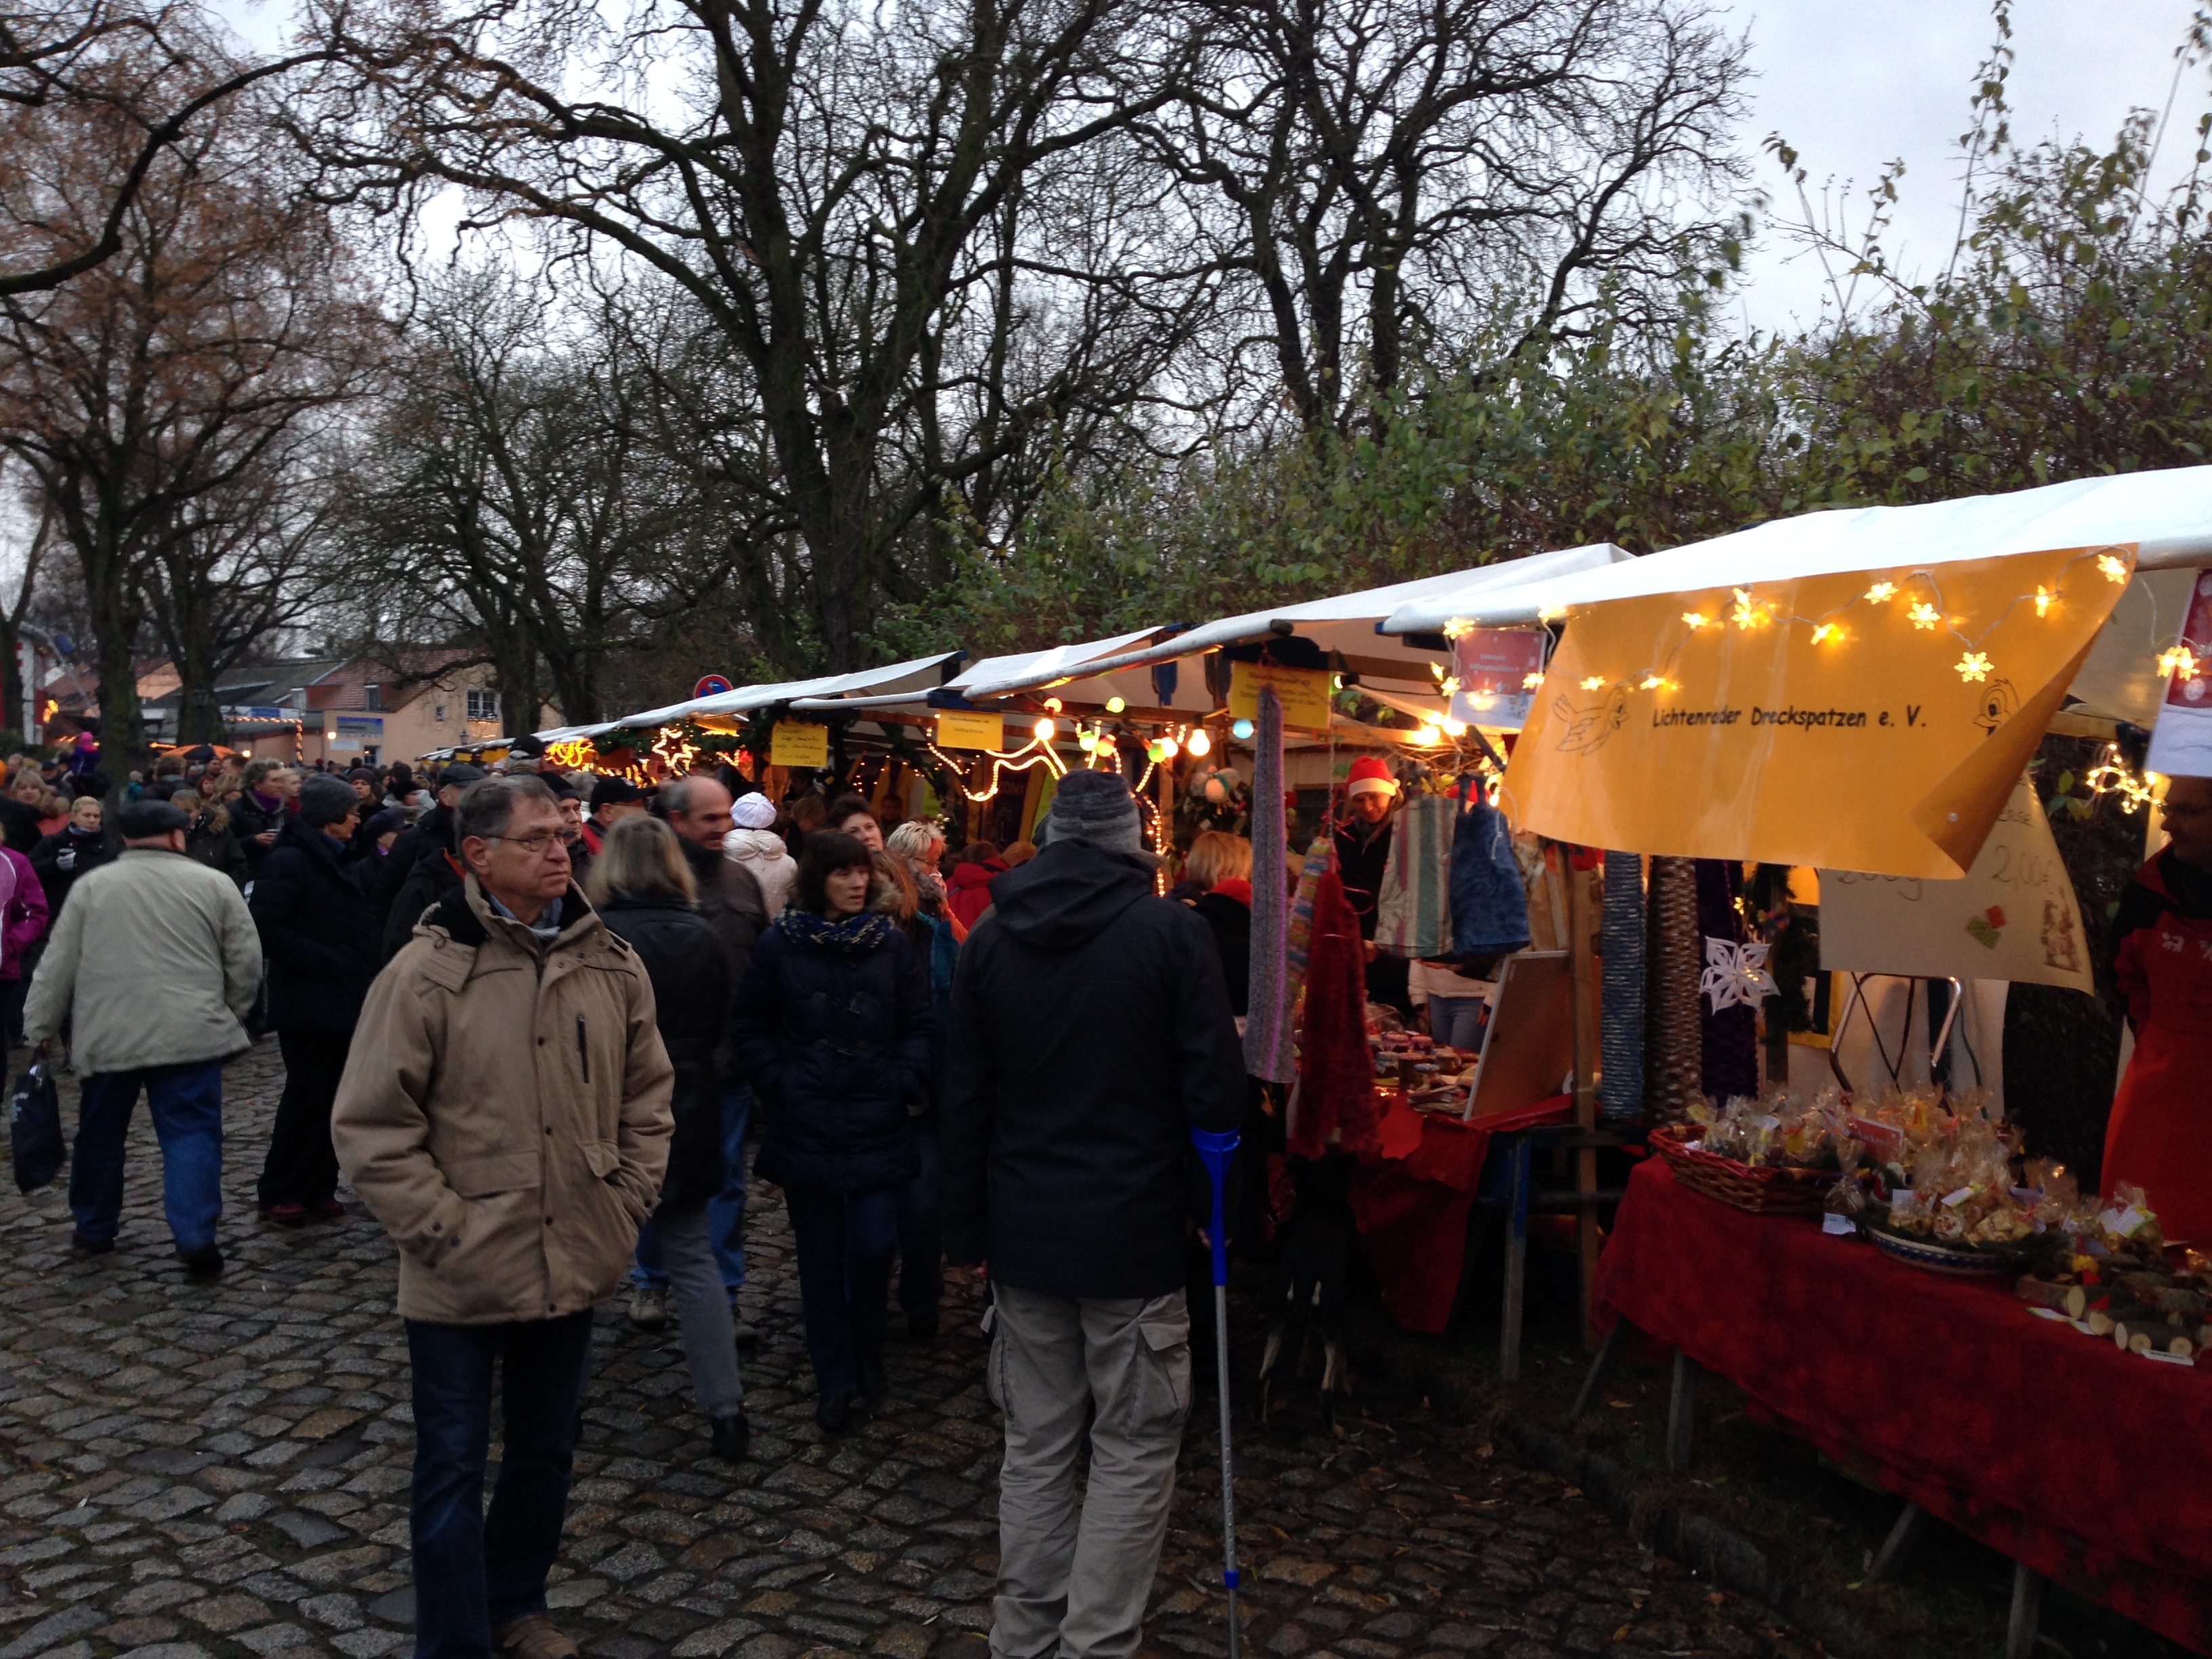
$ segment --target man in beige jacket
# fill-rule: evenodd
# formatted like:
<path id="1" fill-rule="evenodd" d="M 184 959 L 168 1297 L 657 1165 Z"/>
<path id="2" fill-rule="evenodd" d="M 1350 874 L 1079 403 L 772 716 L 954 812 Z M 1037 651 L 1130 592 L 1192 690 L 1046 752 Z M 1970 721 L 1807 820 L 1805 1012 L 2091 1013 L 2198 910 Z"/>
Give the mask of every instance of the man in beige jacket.
<path id="1" fill-rule="evenodd" d="M 457 839 L 469 878 L 426 915 L 368 992 L 333 1112 L 335 1146 L 346 1176 L 401 1249 L 398 1306 L 409 1336 L 416 1441 L 410 1516 L 418 1659 L 562 1659 L 578 1651 L 547 1616 L 544 1589 L 562 1525 L 595 1304 L 616 1293 L 641 1222 L 655 1205 L 670 1146 L 672 1069 L 657 1030 L 650 980 L 629 946 L 606 928 L 571 882 L 560 810 L 541 780 L 524 774 L 473 783 L 457 808 Z M 504 1431 L 500 1474 L 488 1516 L 482 1503 L 495 1360 L 501 1366 Z"/>
<path id="2" fill-rule="evenodd" d="M 252 920 L 235 883 L 185 854 L 187 814 L 163 801 L 126 801 L 116 816 L 125 849 L 118 859 L 79 878 L 47 943 L 26 1003 L 26 1036 L 42 1047 L 70 1021 L 71 1056 L 82 1080 L 69 1195 L 76 1224 L 70 1248 L 81 1257 L 112 1252 L 119 1229 L 126 1132 L 142 1087 L 162 1152 L 165 1208 L 178 1255 L 194 1279 L 213 1279 L 224 1266 L 215 1233 L 221 1210 L 222 1062 L 251 1046 L 241 1020 L 253 1003 L 262 976 L 262 955 Z"/>

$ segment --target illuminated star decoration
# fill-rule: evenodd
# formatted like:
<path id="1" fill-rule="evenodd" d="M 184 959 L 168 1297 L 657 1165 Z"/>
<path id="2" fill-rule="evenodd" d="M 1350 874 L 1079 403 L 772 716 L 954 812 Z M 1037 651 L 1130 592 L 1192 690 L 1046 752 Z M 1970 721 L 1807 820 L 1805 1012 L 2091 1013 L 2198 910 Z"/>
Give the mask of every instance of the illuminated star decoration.
<path id="1" fill-rule="evenodd" d="M 1682 613 L 1681 620 L 1692 629 L 1695 630 L 1708 625 L 1711 619 L 1701 613 L 1694 611 Z"/>
<path id="2" fill-rule="evenodd" d="M 1711 1000 L 1711 1012 L 1717 1013 L 1736 1006 L 1754 1006 L 1765 998 L 1777 994 L 1778 988 L 1773 976 L 1765 969 L 1770 946 L 1758 943 L 1740 944 L 1708 935 L 1705 939 L 1706 964 L 1701 975 L 1698 994 Z"/>
<path id="3" fill-rule="evenodd" d="M 2159 659 L 2160 672 L 2170 676 L 2177 675 L 2185 681 L 2193 678 L 2197 672 L 2198 660 L 2187 645 L 2179 645 L 2162 653 Z"/>
<path id="4" fill-rule="evenodd" d="M 2036 611 L 2039 617 L 2046 617 L 2057 597 L 2044 586 L 2039 585 L 2035 597 Z"/>
<path id="5" fill-rule="evenodd" d="M 1883 603 L 1893 597 L 1897 592 L 1896 584 L 1886 580 L 1875 582 L 1864 594 L 1864 598 L 1872 602 Z"/>
<path id="6" fill-rule="evenodd" d="M 1942 619 L 1941 612 L 1930 604 L 1922 601 L 1913 605 L 1908 614 L 1917 629 L 1933 629 Z"/>
<path id="7" fill-rule="evenodd" d="M 1816 644 L 1821 643 L 1832 639 L 1840 639 L 1840 630 L 1838 625 L 1830 623 L 1821 623 L 1814 627 L 1811 635 L 1812 641 Z"/>
<path id="8" fill-rule="evenodd" d="M 1541 672 L 1525 673 L 1522 682 L 1522 690 L 1533 690 L 1541 688 L 1545 677 Z"/>
<path id="9" fill-rule="evenodd" d="M 1969 651 L 1954 666 L 1964 682 L 1972 683 L 1985 681 L 1989 678 L 1991 664 L 1986 653 Z"/>
<path id="10" fill-rule="evenodd" d="M 1755 600 L 1748 591 L 1741 588 L 1734 588 L 1734 602 L 1730 613 L 1730 619 L 1739 629 L 1748 629 L 1762 624 L 1768 619 L 1765 609 Z"/>
<path id="11" fill-rule="evenodd" d="M 1582 690 L 1594 690 L 1603 686 L 1607 683 L 1602 676 L 1594 675 L 1584 678 L 1581 682 Z"/>
<path id="12" fill-rule="evenodd" d="M 2129 570 L 2124 560 L 2109 553 L 2100 556 L 2097 562 L 2097 568 L 2110 580 L 2117 583 L 2125 583 L 2129 579 Z"/>

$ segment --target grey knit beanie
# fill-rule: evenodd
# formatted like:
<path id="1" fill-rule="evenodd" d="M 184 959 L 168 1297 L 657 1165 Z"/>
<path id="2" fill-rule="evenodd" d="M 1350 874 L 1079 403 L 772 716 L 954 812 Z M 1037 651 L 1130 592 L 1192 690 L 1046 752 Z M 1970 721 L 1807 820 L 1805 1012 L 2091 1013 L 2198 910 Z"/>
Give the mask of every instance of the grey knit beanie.
<path id="1" fill-rule="evenodd" d="M 1142 851 L 1141 823 L 1136 802 L 1118 771 L 1077 770 L 1060 780 L 1046 821 L 1048 843 L 1056 844 L 1063 841 L 1082 841 L 1110 850 L 1135 854 Z"/>

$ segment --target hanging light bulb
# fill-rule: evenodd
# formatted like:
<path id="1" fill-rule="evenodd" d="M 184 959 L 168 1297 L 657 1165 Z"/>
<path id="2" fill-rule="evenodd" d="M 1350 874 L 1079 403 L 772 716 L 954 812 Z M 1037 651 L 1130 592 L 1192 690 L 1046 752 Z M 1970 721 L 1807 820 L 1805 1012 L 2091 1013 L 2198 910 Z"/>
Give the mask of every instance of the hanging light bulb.
<path id="1" fill-rule="evenodd" d="M 1468 727 L 1466 722 L 1449 717 L 1442 720 L 1441 728 L 1445 736 L 1455 739 L 1463 737 Z"/>
<path id="2" fill-rule="evenodd" d="M 1231 734 L 1238 741 L 1249 741 L 1254 737 L 1255 729 L 1254 722 L 1249 719 L 1241 718 L 1232 721 Z"/>
<path id="3" fill-rule="evenodd" d="M 1089 730 L 1079 729 L 1077 741 L 1080 750 L 1086 754 L 1095 751 L 1098 744 L 1098 738 L 1096 733 Z"/>
<path id="4" fill-rule="evenodd" d="M 1212 740 L 1208 732 L 1202 727 L 1191 732 L 1185 745 L 1189 754 L 1195 757 L 1204 757 L 1211 752 Z"/>
<path id="5" fill-rule="evenodd" d="M 1172 759 L 1180 750 L 1180 745 L 1177 739 L 1171 735 L 1164 735 L 1158 740 L 1162 760 Z"/>
<path id="6" fill-rule="evenodd" d="M 1146 752 L 1149 760 L 1156 765 L 1169 758 L 1170 752 L 1167 747 L 1167 739 L 1154 738 L 1147 744 Z"/>
<path id="7" fill-rule="evenodd" d="M 1412 736 L 1412 740 L 1415 744 L 1422 746 L 1433 746 L 1442 741 L 1443 733 L 1436 725 L 1425 724 L 1415 730 Z"/>
<path id="8" fill-rule="evenodd" d="M 1065 708 L 1062 700 L 1054 696 L 1044 700 L 1044 707 L 1052 713 L 1056 714 L 1061 713 Z"/>
<path id="9" fill-rule="evenodd" d="M 1127 709 L 1126 699 L 1117 695 L 1109 697 L 1105 705 L 1106 711 L 1111 714 L 1121 714 Z"/>
<path id="10" fill-rule="evenodd" d="M 1032 728 L 1034 735 L 1039 741 L 1049 743 L 1056 736 L 1058 728 L 1055 721 L 1048 716 L 1036 720 Z"/>

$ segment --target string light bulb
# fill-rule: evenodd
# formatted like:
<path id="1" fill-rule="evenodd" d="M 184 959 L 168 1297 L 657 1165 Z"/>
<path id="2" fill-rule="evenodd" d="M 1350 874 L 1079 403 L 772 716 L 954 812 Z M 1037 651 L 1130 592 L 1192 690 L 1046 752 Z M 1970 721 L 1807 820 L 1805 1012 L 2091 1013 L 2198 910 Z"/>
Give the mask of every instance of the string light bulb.
<path id="1" fill-rule="evenodd" d="M 1681 619 L 1684 623 L 1693 631 L 1710 625 L 1711 619 L 1700 612 L 1690 611 L 1682 613 Z"/>
<path id="2" fill-rule="evenodd" d="M 1049 743 L 1056 737 L 1058 729 L 1056 722 L 1048 716 L 1036 721 L 1032 728 L 1034 736 L 1041 742 Z"/>
<path id="3" fill-rule="evenodd" d="M 1525 673 L 1522 684 L 1523 690 L 1533 691 L 1541 688 L 1545 677 L 1541 672 Z"/>
<path id="4" fill-rule="evenodd" d="M 1730 619 L 1740 629 L 1749 629 L 1763 624 L 1769 619 L 1765 608 L 1756 601 L 1748 591 L 1741 588 L 1735 588 Z"/>
<path id="5" fill-rule="evenodd" d="M 1155 765 L 1164 763 L 1169 757 L 1164 739 L 1156 738 L 1149 742 L 1146 748 L 1147 757 Z"/>
<path id="6" fill-rule="evenodd" d="M 1441 721 L 1441 727 L 1445 736 L 1455 739 L 1464 737 L 1468 728 L 1466 722 L 1448 716 Z"/>
<path id="7" fill-rule="evenodd" d="M 2047 616 L 2057 596 L 2043 585 L 2039 585 L 2034 598 L 2037 616 L 2040 618 Z"/>
<path id="8" fill-rule="evenodd" d="M 1601 675 L 1592 675 L 1583 679 L 1580 683 L 1582 689 L 1587 691 L 1599 690 L 1607 683 Z"/>
<path id="9" fill-rule="evenodd" d="M 1873 584 L 1865 592 L 1863 596 L 1867 600 L 1878 604 L 1886 602 L 1895 596 L 1898 590 L 1895 583 L 1884 580 Z"/>
<path id="10" fill-rule="evenodd" d="M 2113 582 L 2124 584 L 2129 580 L 2130 573 L 2125 561 L 2112 554 L 2107 553 L 2100 556 L 2097 561 L 2097 569 Z"/>
<path id="11" fill-rule="evenodd" d="M 1443 734 L 1439 728 L 1433 725 L 1424 725 L 1414 730 L 1411 741 L 1419 746 L 1432 746 L 1440 743 L 1443 738 Z"/>
<path id="12" fill-rule="evenodd" d="M 1942 613 L 1933 605 L 1923 600 L 1914 605 L 1907 613 L 1916 629 L 1932 630 L 1942 620 Z"/>
<path id="13" fill-rule="evenodd" d="M 1650 673 L 1646 675 L 1640 684 L 1642 689 L 1647 690 L 1654 690 L 1671 688 L 1668 681 L 1662 676 L 1656 673 Z"/>
<path id="14" fill-rule="evenodd" d="M 1056 714 L 1063 712 L 1064 705 L 1061 699 L 1056 696 L 1045 698 L 1043 706 L 1050 712 Z"/>
<path id="15" fill-rule="evenodd" d="M 1077 741 L 1079 748 L 1086 754 L 1094 752 L 1098 745 L 1098 738 L 1096 733 L 1089 730 L 1079 728 Z"/>
<path id="16" fill-rule="evenodd" d="M 1172 759 L 1180 750 L 1180 744 L 1174 736 L 1164 734 L 1158 740 L 1162 760 Z"/>
<path id="17" fill-rule="evenodd" d="M 1254 737 L 1255 730 L 1255 723 L 1250 719 L 1240 718 L 1232 721 L 1231 736 L 1238 741 L 1249 741 Z"/>
<path id="18" fill-rule="evenodd" d="M 1122 714 L 1127 708 L 1126 699 L 1117 695 L 1109 697 L 1105 705 L 1106 711 L 1109 714 L 1117 715 Z"/>
<path id="19" fill-rule="evenodd" d="M 1814 627 L 1811 635 L 1812 642 L 1817 645 L 1832 641 L 1840 641 L 1842 638 L 1842 631 L 1839 625 L 1832 623 L 1820 623 Z"/>
<path id="20" fill-rule="evenodd" d="M 2198 660 L 2190 647 L 2184 643 L 2162 652 L 2159 659 L 2159 666 L 2162 674 L 2179 677 L 2185 681 L 2195 678 L 2198 666 Z"/>
<path id="21" fill-rule="evenodd" d="M 1968 684 L 1987 681 L 1992 665 L 1986 653 L 1968 651 L 1954 666 L 1963 680 Z"/>

